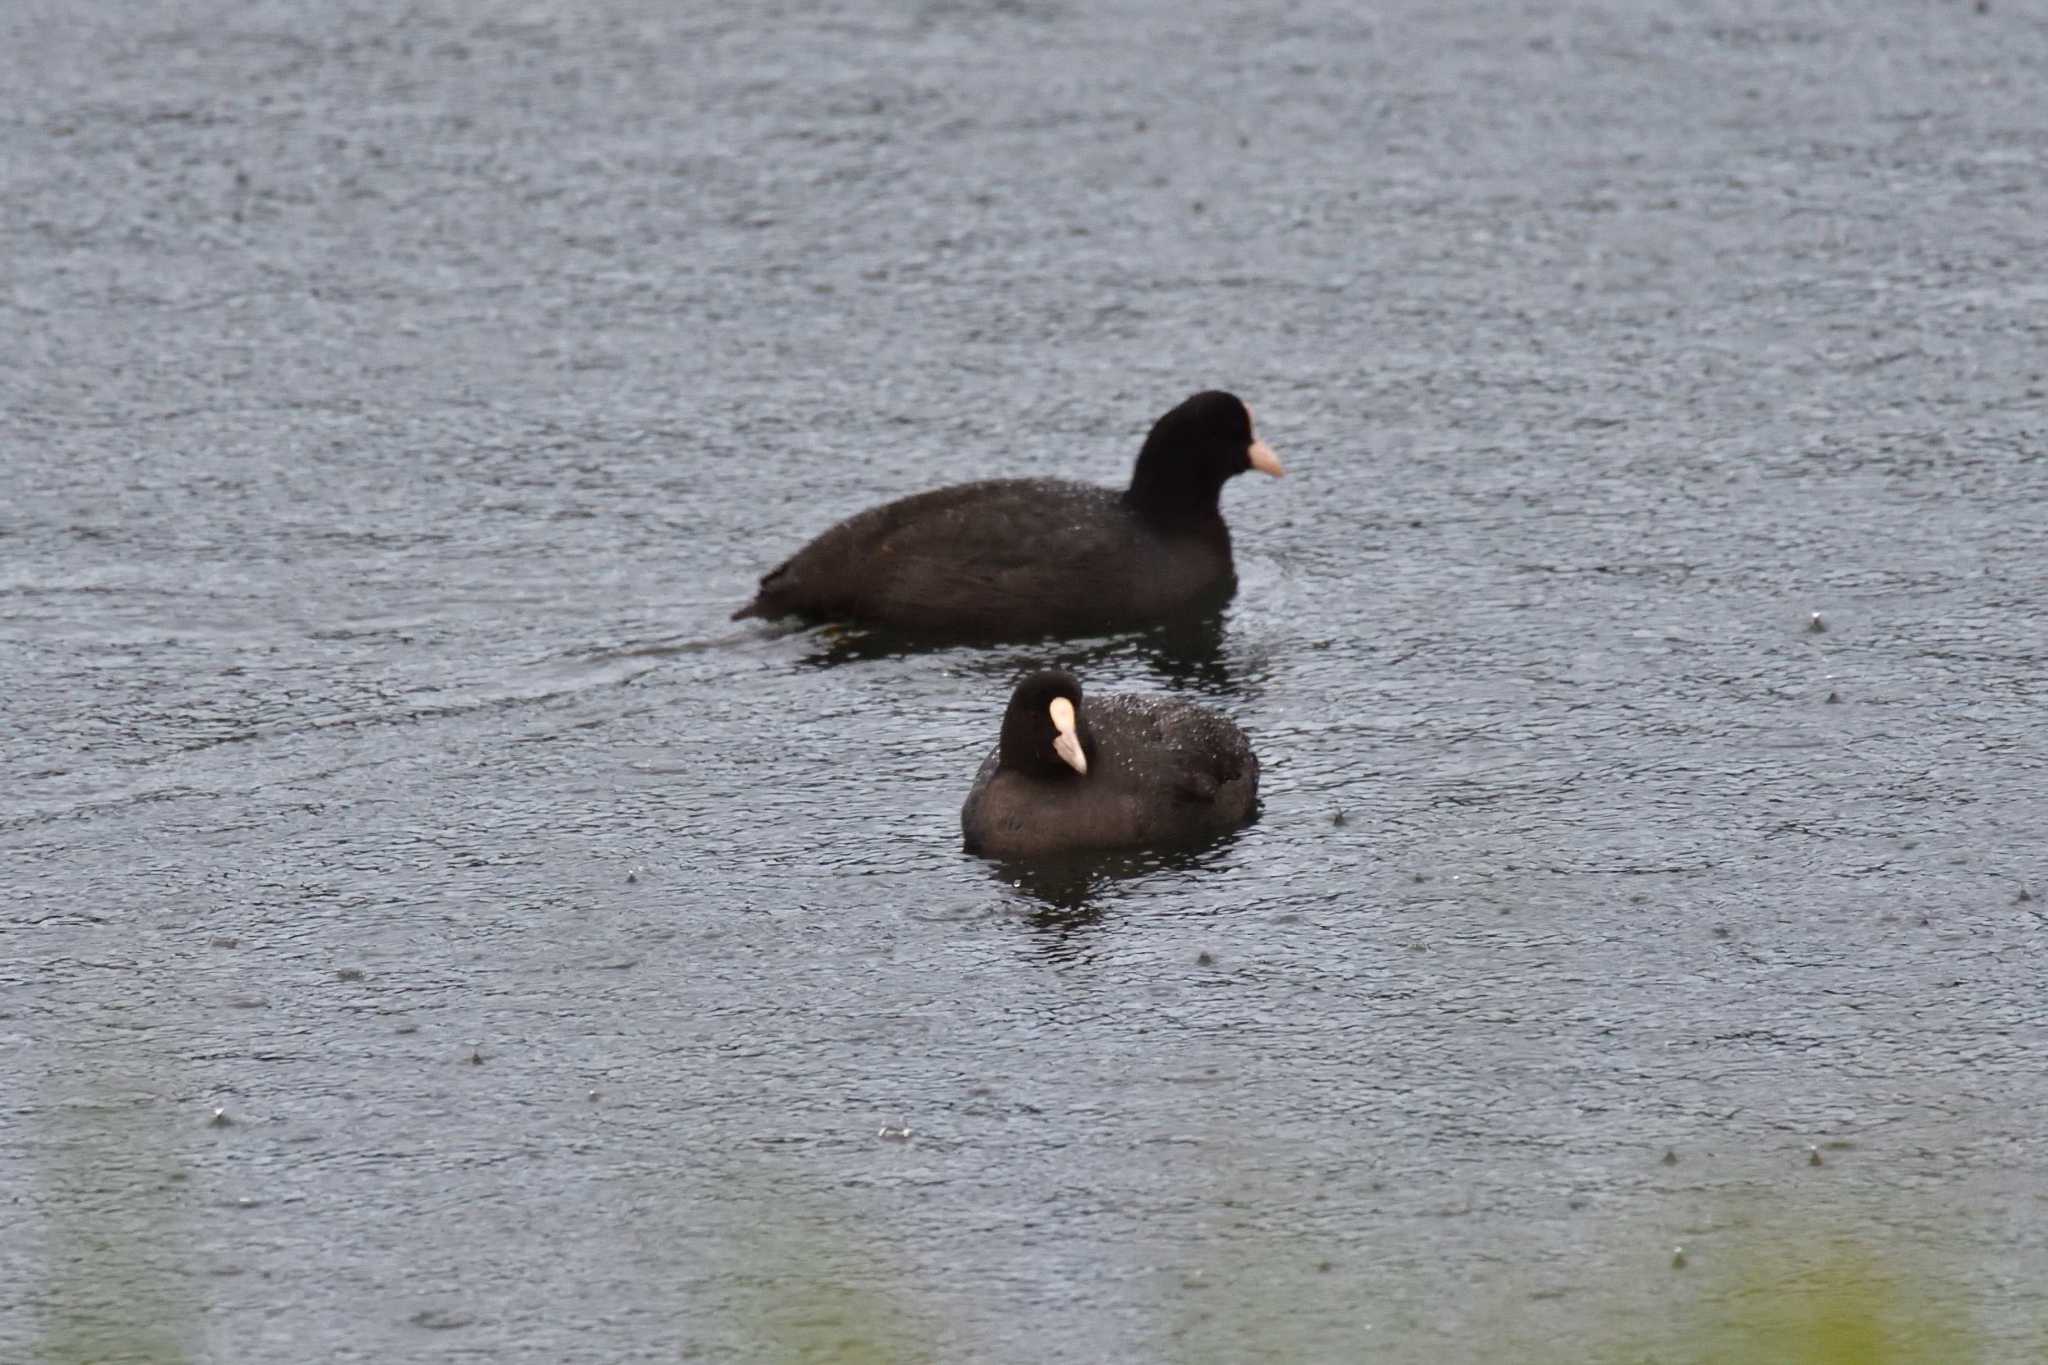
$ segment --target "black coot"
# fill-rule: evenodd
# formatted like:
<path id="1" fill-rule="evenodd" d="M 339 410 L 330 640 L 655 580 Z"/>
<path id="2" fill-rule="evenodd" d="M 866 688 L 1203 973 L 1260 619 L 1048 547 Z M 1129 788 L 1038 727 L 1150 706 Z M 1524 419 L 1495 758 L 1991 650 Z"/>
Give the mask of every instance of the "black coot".
<path id="1" fill-rule="evenodd" d="M 1260 767 L 1246 737 L 1230 719 L 1189 702 L 1163 697 L 1111 696 L 1083 703 L 1081 685 L 1067 672 L 1033 672 L 1017 685 L 1004 717 L 999 744 L 981 766 L 960 814 L 966 851 L 995 858 L 1026 858 L 1073 851 L 1197 844 L 1245 824 L 1254 813 Z"/>
<path id="2" fill-rule="evenodd" d="M 1232 394 L 1210 391 L 1194 395 L 1159 419 L 1141 448 L 1129 488 L 1123 491 L 1058 480 L 1004 479 L 944 487 L 869 509 L 833 526 L 761 580 L 759 593 L 732 618 L 797 616 L 811 620 L 865 623 L 914 634 L 993 640 L 1083 634 L 1154 624 L 1227 601 L 1236 585 L 1230 538 L 1218 504 L 1223 483 L 1249 468 L 1281 476 L 1281 462 L 1255 433 L 1249 408 Z"/>

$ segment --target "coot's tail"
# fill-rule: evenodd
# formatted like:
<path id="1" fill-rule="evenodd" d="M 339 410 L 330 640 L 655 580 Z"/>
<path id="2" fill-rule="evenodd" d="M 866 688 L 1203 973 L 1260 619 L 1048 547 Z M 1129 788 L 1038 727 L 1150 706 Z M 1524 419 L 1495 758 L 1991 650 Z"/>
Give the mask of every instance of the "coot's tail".
<path id="1" fill-rule="evenodd" d="M 782 579 L 788 567 L 786 562 L 761 578 L 759 588 L 752 599 L 733 613 L 730 619 L 736 621 L 751 618 L 772 619 L 787 614 L 790 609 L 785 596 L 776 591 L 778 580 Z"/>

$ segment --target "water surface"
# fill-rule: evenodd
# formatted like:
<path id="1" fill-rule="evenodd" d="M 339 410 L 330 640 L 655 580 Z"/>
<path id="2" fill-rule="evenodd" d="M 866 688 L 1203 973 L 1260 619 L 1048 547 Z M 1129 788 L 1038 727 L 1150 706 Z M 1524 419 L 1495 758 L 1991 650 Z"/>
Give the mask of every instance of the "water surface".
<path id="1" fill-rule="evenodd" d="M 843 1338 L 951 1360 L 1481 1359 L 1520 1339 L 1575 1360 L 1655 1321 L 1758 1238 L 1843 1236 L 1925 1257 L 1997 1359 L 2020 1358 L 2048 1323 L 2042 926 L 2048 365 L 2048 28 L 2023 5 L 1551 7 L 1013 3 L 681 5 L 172 3 L 0 17 L 0 838 L 1 1354 L 178 1351 L 206 1361 L 760 1359 Z M 1207 385 L 1243 393 L 1291 475 L 1229 488 L 1243 590 L 1205 636 L 899 654 L 725 621 L 764 569 L 842 514 L 948 480 L 1032 472 L 1120 483 L 1152 418 Z M 1263 819 L 1202 855 L 1021 879 L 958 852 L 957 808 L 1018 670 L 1050 657 L 1100 691 L 1174 689 L 1229 710 L 1264 763 Z"/>

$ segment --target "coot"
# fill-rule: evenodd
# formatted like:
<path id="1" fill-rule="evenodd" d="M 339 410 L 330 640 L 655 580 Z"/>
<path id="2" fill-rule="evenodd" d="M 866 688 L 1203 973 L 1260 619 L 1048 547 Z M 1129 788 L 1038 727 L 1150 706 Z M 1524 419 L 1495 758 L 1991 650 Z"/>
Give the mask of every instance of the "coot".
<path id="1" fill-rule="evenodd" d="M 1253 815 L 1260 767 L 1245 735 L 1229 718 L 1186 701 L 1165 697 L 1111 696 L 1084 702 L 1080 683 L 1069 673 L 1043 670 L 1025 677 L 1016 687 L 1004 717 L 998 745 L 982 764 L 960 814 L 966 852 L 999 858 L 1024 858 L 1081 850 L 1196 844 L 1245 824 Z"/>
<path id="2" fill-rule="evenodd" d="M 1156 421 L 1139 453 L 1130 486 L 1122 491 L 1056 479 L 1001 479 L 945 487 L 871 508 L 831 527 L 762 579 L 757 596 L 732 618 L 794 616 L 810 620 L 864 623 L 914 634 L 973 639 L 1014 639 L 1093 633 L 1153 624 L 1226 601 L 1236 587 L 1230 537 L 1218 504 L 1223 483 L 1250 468 L 1279 477 L 1285 472 L 1275 453 L 1256 436 L 1249 408 L 1232 394 L 1209 390 L 1191 397 Z"/>

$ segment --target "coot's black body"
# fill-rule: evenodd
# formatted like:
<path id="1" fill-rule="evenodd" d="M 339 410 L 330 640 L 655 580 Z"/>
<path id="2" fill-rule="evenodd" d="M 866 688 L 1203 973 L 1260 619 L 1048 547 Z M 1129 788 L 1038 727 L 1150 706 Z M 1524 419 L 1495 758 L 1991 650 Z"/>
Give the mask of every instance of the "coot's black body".
<path id="1" fill-rule="evenodd" d="M 1236 585 L 1230 535 L 1219 510 L 1223 482 L 1250 468 L 1281 474 L 1278 458 L 1254 434 L 1249 410 L 1236 397 L 1214 391 L 1196 395 L 1158 420 L 1140 452 L 1131 484 L 1125 491 L 1047 479 L 1001 479 L 945 487 L 866 510 L 832 527 L 762 579 L 757 597 L 733 615 L 866 623 L 913 634 L 990 639 L 1086 634 L 1153 624 L 1211 608 L 1228 599 Z"/>
<path id="2" fill-rule="evenodd" d="M 1226 717 L 1189 702 L 1163 697 L 1113 696 L 1082 702 L 1080 684 L 1066 673 L 1041 672 L 1020 681 L 1008 707 L 998 747 L 983 762 L 961 812 L 965 851 L 994 858 L 1030 858 L 1075 851 L 1182 846 L 1201 843 L 1246 824 L 1254 816 L 1260 767 L 1244 733 Z"/>

